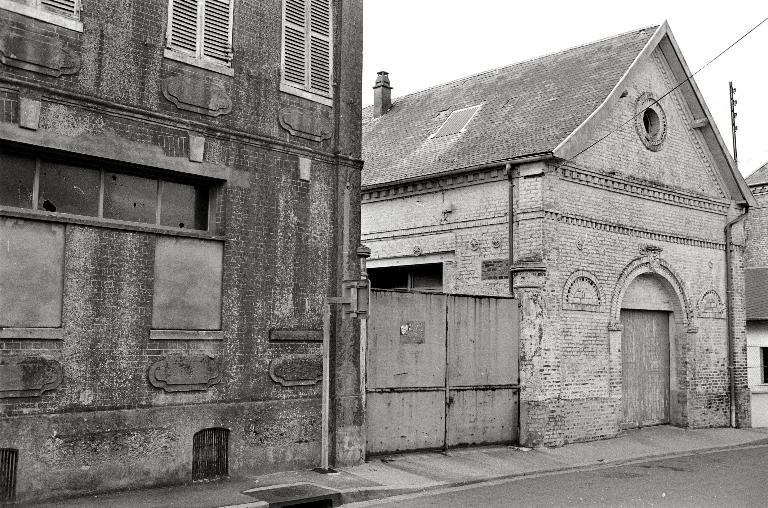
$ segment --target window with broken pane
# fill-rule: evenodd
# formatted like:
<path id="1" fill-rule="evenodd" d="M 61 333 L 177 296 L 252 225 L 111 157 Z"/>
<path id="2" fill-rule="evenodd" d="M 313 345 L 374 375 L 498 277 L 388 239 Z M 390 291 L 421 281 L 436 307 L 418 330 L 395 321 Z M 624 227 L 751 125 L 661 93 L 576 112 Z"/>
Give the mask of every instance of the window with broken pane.
<path id="1" fill-rule="evenodd" d="M 28 157 L 19 156 L 8 152 L 0 148 L 0 182 L 0 205 L 27 208 L 32 208 L 32 202 L 36 165 L 35 159 Z"/>
<path id="2" fill-rule="evenodd" d="M 98 216 L 99 208 L 100 182 L 101 178 L 98 170 L 85 168 L 56 162 L 41 160 L 40 167 L 38 209 L 53 212 L 92 216 Z"/>
<path id="3" fill-rule="evenodd" d="M 208 189 L 203 187 L 165 181 L 162 186 L 160 224 L 166 226 L 202 230 L 207 229 L 208 204 Z"/>
<path id="4" fill-rule="evenodd" d="M 109 172 L 105 172 L 104 183 L 104 201 L 103 214 L 104 218 L 116 219 L 120 220 L 156 224 L 158 180 L 131 175 Z"/>

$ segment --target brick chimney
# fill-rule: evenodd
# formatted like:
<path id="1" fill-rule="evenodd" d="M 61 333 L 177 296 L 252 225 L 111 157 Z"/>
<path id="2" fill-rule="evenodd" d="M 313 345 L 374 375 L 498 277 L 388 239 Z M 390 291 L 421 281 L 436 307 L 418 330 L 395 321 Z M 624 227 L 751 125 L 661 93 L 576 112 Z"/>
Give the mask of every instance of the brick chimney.
<path id="1" fill-rule="evenodd" d="M 374 107 L 373 114 L 374 118 L 378 118 L 388 112 L 391 107 L 391 89 L 388 72 L 384 71 L 377 72 L 377 78 L 374 88 Z"/>

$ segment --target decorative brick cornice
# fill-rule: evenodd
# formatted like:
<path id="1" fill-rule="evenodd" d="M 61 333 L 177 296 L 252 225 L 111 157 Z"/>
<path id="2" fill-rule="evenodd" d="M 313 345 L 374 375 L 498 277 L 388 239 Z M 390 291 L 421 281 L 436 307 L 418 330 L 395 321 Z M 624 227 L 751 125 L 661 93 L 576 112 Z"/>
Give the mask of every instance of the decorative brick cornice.
<path id="1" fill-rule="evenodd" d="M 753 195 L 763 195 L 768 194 L 768 181 L 767 183 L 763 183 L 755 185 L 751 185 L 749 186 L 751 191 L 752 191 Z"/>
<path id="2" fill-rule="evenodd" d="M 728 212 L 729 204 L 724 201 L 706 198 L 655 185 L 640 183 L 614 176 L 608 176 L 568 165 L 560 168 L 559 175 L 562 179 L 593 187 L 601 188 L 610 191 L 652 200 L 678 206 L 696 209 L 724 215 Z"/>
<path id="3" fill-rule="evenodd" d="M 414 182 L 386 184 L 379 187 L 364 188 L 362 194 L 362 203 L 386 200 L 433 192 L 450 188 L 454 188 L 505 180 L 506 176 L 503 168 L 486 168 L 464 173 L 441 176 L 437 175 L 431 178 L 427 177 L 423 180 Z"/>
<path id="4" fill-rule="evenodd" d="M 719 250 L 724 250 L 726 244 L 698 238 L 676 235 L 635 227 L 600 221 L 594 219 L 572 215 L 567 215 L 551 211 L 547 211 L 544 218 L 571 225 L 604 231 L 651 240 Z"/>

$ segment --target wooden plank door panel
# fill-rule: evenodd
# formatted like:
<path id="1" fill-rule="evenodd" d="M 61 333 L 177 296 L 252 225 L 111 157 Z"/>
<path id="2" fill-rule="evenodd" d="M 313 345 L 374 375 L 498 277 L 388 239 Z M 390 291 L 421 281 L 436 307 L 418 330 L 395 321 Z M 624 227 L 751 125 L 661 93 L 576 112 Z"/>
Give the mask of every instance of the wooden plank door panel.
<path id="1" fill-rule="evenodd" d="M 669 324 L 670 314 L 666 312 L 638 310 L 621 310 L 621 321 L 623 326 L 622 339 L 622 367 L 624 418 L 624 426 L 633 427 L 669 423 Z"/>

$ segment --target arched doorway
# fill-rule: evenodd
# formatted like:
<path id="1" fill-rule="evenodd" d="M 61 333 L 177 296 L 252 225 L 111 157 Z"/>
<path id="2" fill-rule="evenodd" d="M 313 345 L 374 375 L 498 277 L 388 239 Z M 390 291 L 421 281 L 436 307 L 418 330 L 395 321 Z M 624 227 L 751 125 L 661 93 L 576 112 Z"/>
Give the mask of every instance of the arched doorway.
<path id="1" fill-rule="evenodd" d="M 614 361 L 621 373 L 616 379 L 620 387 L 621 407 L 618 416 L 620 427 L 631 428 L 671 423 L 682 426 L 685 394 L 679 391 L 678 359 L 681 353 L 680 346 L 686 341 L 686 333 L 694 330 L 691 326 L 691 310 L 680 280 L 667 263 L 656 255 L 639 258 L 629 265 L 619 279 L 612 301 L 613 338 L 618 356 Z"/>

